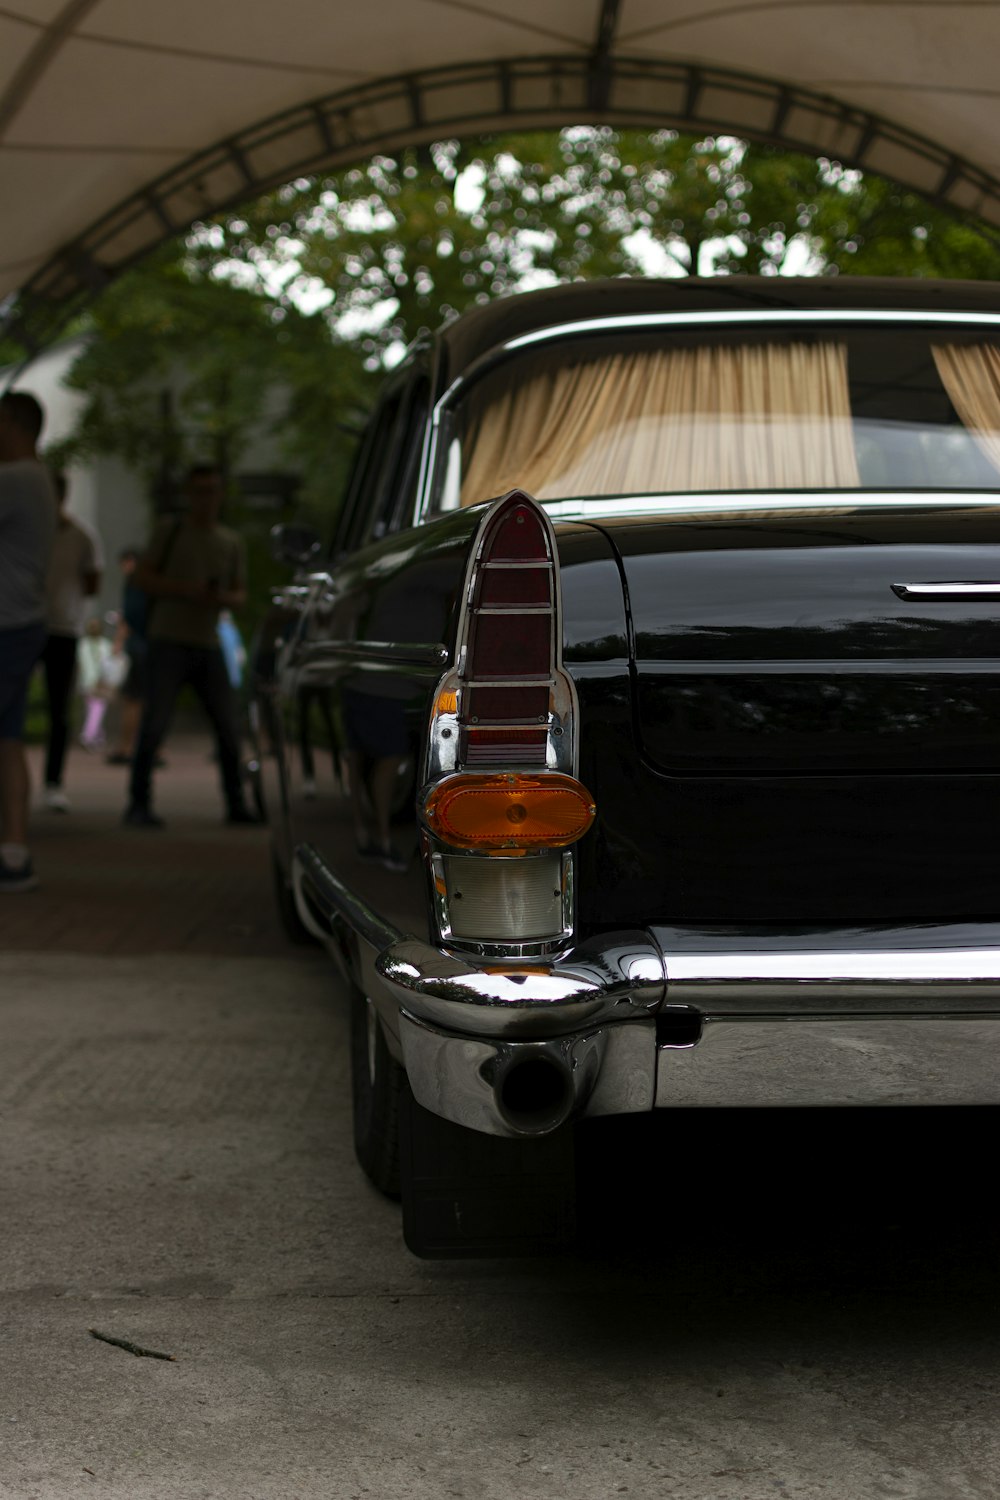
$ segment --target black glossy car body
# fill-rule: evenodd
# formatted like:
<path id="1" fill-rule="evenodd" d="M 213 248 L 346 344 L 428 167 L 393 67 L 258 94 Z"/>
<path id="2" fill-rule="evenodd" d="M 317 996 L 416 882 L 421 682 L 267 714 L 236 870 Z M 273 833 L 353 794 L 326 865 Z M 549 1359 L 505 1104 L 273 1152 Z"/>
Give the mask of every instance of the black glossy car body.
<path id="1" fill-rule="evenodd" d="M 299 570 L 277 605 L 258 658 L 255 711 L 262 794 L 273 832 L 278 896 L 291 931 L 320 938 L 344 966 L 353 994 L 356 1141 L 363 1166 L 382 1188 L 403 1190 L 407 1239 L 421 1253 L 471 1253 L 560 1237 L 573 1118 L 680 1105 L 996 1102 L 1000 980 L 996 825 L 1000 638 L 1000 441 L 979 373 L 1000 345 L 995 287 L 848 281 L 615 282 L 527 295 L 472 313 L 408 356 L 373 415 L 330 557 L 289 529 L 277 545 Z M 570 783 L 597 809 L 592 827 L 556 846 L 458 847 L 434 820 L 435 797 L 464 777 L 482 807 L 540 774 L 546 796 Z M 660 476 L 685 444 L 702 485 L 615 485 L 612 440 L 623 462 Z M 502 730 L 472 710 L 485 680 L 516 695 Z M 517 652 L 551 630 L 544 697 Z M 517 472 L 519 446 L 553 493 L 534 506 L 532 472 Z M 559 492 L 592 459 L 599 492 Z M 735 479 L 711 479 L 742 448 Z M 534 539 L 519 561 L 515 522 Z M 712 381 L 733 383 L 738 395 L 720 399 Z"/>

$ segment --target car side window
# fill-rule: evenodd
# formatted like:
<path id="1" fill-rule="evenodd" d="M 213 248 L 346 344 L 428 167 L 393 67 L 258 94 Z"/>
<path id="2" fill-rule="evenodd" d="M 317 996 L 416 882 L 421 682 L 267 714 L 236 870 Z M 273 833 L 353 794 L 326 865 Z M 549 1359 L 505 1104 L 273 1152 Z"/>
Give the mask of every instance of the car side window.
<path id="1" fill-rule="evenodd" d="M 423 372 L 417 374 L 405 393 L 403 408 L 400 412 L 398 462 L 393 484 L 394 500 L 389 529 L 400 530 L 412 524 L 416 501 L 416 494 L 430 408 L 430 380 Z"/>
<path id="2" fill-rule="evenodd" d="M 367 428 L 349 503 L 349 517 L 341 545 L 348 550 L 353 550 L 411 523 L 429 405 L 429 379 L 423 370 L 411 370 L 407 380 L 399 382 L 386 392 Z"/>
<path id="3" fill-rule="evenodd" d="M 386 393 L 376 409 L 366 429 L 357 471 L 349 502 L 349 514 L 342 545 L 349 552 L 384 534 L 388 481 L 394 467 L 395 433 L 402 403 L 402 391 L 398 387 Z"/>

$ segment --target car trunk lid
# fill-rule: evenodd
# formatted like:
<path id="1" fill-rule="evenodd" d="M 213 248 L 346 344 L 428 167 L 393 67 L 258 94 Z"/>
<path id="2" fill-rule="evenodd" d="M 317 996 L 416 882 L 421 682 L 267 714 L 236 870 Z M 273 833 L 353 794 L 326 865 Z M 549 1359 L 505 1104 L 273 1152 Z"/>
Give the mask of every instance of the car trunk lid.
<path id="1" fill-rule="evenodd" d="M 637 719 L 643 752 L 657 768 L 674 775 L 798 775 L 834 772 L 872 774 L 997 772 L 1000 711 L 1000 596 L 969 585 L 1000 582 L 1000 508 L 888 508 L 842 514 L 818 509 L 808 513 L 689 524 L 619 527 L 616 535 L 630 601 Z"/>
<path id="2" fill-rule="evenodd" d="M 619 552 L 630 617 L 634 726 L 641 758 L 658 791 L 646 805 L 650 863 L 664 870 L 653 882 L 674 918 L 708 920 L 924 919 L 994 910 L 1000 894 L 989 851 L 1000 806 L 997 729 L 1000 718 L 1000 599 L 958 586 L 1000 580 L 1000 507 L 984 502 L 821 505 L 806 500 L 795 512 L 635 518 L 605 526 Z M 907 585 L 953 584 L 952 589 L 914 597 Z"/>

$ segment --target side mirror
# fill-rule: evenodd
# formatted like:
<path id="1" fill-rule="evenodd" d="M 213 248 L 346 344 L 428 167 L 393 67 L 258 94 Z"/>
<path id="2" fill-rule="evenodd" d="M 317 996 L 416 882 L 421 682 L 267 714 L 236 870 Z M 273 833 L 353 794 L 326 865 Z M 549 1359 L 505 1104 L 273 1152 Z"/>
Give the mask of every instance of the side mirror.
<path id="1" fill-rule="evenodd" d="M 305 568 L 311 564 L 322 550 L 322 542 L 316 531 L 308 525 L 296 523 L 275 525 L 270 532 L 270 549 L 272 557 L 277 561 L 291 565 L 297 568 Z"/>

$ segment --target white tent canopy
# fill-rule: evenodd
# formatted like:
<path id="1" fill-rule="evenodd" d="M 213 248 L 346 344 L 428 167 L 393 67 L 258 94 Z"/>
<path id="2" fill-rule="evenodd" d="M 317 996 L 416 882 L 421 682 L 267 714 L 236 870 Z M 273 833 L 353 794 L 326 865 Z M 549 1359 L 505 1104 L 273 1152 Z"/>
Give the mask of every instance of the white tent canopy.
<path id="1" fill-rule="evenodd" d="M 328 0 L 9 0 L 0 6 L 0 296 L 23 287 L 39 303 L 70 301 L 193 220 L 296 176 L 410 142 L 482 130 L 597 121 L 738 134 L 863 166 L 1000 225 L 1000 16 L 997 5 L 979 0 L 592 0 L 383 0 L 364 5 Z"/>

